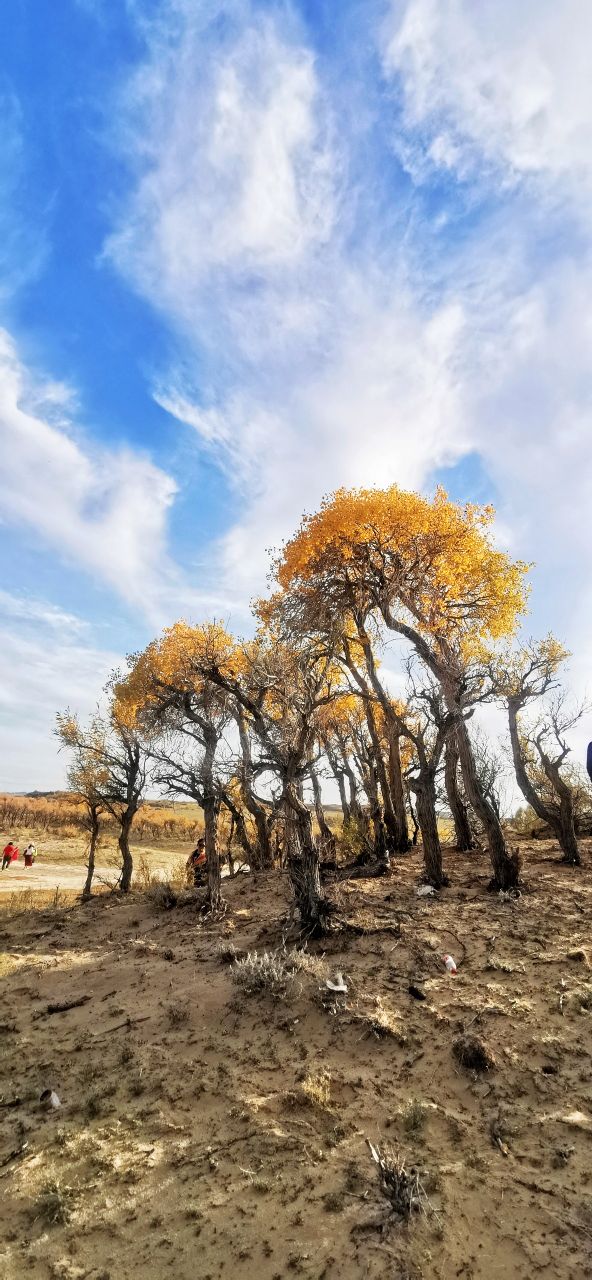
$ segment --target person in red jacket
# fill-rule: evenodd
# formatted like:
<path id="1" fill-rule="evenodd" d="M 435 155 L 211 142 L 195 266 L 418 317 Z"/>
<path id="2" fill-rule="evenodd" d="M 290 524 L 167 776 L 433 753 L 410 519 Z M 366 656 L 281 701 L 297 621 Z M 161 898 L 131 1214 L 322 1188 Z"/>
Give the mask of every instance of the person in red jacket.
<path id="1" fill-rule="evenodd" d="M 12 862 L 17 860 L 19 856 L 19 851 L 18 847 L 12 839 L 3 850 L 2 864 L 1 869 L 2 871 L 12 863 Z"/>
<path id="2" fill-rule="evenodd" d="M 190 855 L 186 864 L 186 870 L 188 878 L 193 878 L 193 885 L 198 886 L 204 883 L 206 863 L 205 838 L 200 838 L 197 843 L 196 847 Z"/>

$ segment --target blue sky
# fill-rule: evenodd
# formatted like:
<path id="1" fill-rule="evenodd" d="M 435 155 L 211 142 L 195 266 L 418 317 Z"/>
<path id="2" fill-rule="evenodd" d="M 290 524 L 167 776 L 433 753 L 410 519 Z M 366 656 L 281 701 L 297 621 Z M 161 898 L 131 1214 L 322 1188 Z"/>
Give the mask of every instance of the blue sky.
<path id="1" fill-rule="evenodd" d="M 150 0 L 6 0 L 0 13 L 0 385 L 3 674 L 0 681 L 3 744 L 0 789 L 59 785 L 64 771 L 51 736 L 54 710 L 68 704 L 90 711 L 111 667 L 174 617 L 222 617 L 240 630 L 248 626 L 248 600 L 264 586 L 268 547 L 278 545 L 325 493 L 339 485 L 393 482 L 429 490 L 441 479 L 458 500 L 495 501 L 501 545 L 535 564 L 530 632 L 553 629 L 573 648 L 573 685 L 584 688 L 592 599 L 586 531 L 592 488 L 590 407 L 592 99 L 588 62 L 592 14 L 584 0 L 525 0 L 519 12 L 506 0 L 373 0 Z"/>

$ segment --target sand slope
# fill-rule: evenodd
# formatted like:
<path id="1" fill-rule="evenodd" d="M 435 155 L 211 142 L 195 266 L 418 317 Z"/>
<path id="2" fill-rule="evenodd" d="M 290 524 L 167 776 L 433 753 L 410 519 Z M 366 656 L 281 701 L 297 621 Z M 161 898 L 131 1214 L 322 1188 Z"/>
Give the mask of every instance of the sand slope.
<path id="1" fill-rule="evenodd" d="M 0 1274 L 8 1280 L 141 1280 L 239 1277 L 243 1280 L 276 1280 L 293 1274 L 327 1280 L 385 1277 L 434 1280 L 589 1276 L 592 1233 L 592 885 L 589 851 L 582 873 L 557 865 L 553 846 L 538 845 L 526 856 L 529 891 L 517 900 L 486 896 L 486 861 L 447 854 L 454 883 L 437 900 L 416 898 L 416 855 L 390 881 L 350 883 L 338 889 L 343 913 L 369 933 L 340 935 L 309 949 L 325 963 L 295 974 L 285 995 L 247 995 L 235 984 L 228 952 L 280 947 L 287 896 L 282 877 L 240 878 L 225 887 L 229 913 L 222 924 L 201 923 L 192 902 L 160 914 L 140 894 L 124 901 L 111 897 L 61 912 L 29 913 L 2 924 L 0 1020 L 3 1046 L 0 1094 Z M 365 1140 L 394 1147 L 420 1171 L 429 1204 L 406 1225 L 388 1211 Z M 496 1061 L 486 1074 L 461 1067 L 451 1048 L 461 1031 L 482 1036 Z M 325 975 L 344 972 L 348 997 L 323 995 Z M 45 1087 L 56 1089 L 63 1106 L 49 1113 L 37 1101 Z M 85 1003 L 64 1013 L 47 1013 L 48 1004 L 86 997 Z M 448 951 L 460 963 L 457 977 L 448 976 L 440 959 Z M 410 982 L 426 994 L 422 1002 L 409 995 Z"/>

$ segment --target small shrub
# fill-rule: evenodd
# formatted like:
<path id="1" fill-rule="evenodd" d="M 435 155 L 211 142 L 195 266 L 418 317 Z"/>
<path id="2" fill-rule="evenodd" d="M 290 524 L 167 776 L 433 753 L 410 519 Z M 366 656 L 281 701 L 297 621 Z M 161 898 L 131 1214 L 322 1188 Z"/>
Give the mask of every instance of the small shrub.
<path id="1" fill-rule="evenodd" d="M 167 1007 L 167 1017 L 170 1028 L 178 1028 L 186 1024 L 189 1018 L 189 1009 L 186 1005 L 172 1004 Z"/>
<path id="2" fill-rule="evenodd" d="M 62 1186 L 57 1180 L 48 1180 L 41 1187 L 31 1209 L 32 1216 L 34 1221 L 41 1221 L 50 1226 L 67 1224 L 70 1220 L 74 1197 L 74 1193 L 71 1188 Z"/>
<path id="3" fill-rule="evenodd" d="M 171 883 L 168 879 L 161 880 L 159 879 L 152 882 L 147 890 L 147 895 L 154 910 L 159 911 L 165 911 L 170 910 L 176 907 L 179 901 L 178 894 Z"/>
<path id="4" fill-rule="evenodd" d="M 288 950 L 284 953 L 286 966 L 291 971 L 310 975 L 319 981 L 323 981 L 327 978 L 329 970 L 323 957 L 312 955 L 308 951 L 294 948 Z"/>
<path id="5" fill-rule="evenodd" d="M 423 1128 L 425 1121 L 425 1109 L 421 1101 L 417 1099 L 411 1099 L 407 1104 L 403 1112 L 403 1126 L 408 1133 L 416 1133 Z"/>
<path id="6" fill-rule="evenodd" d="M 380 1190 L 389 1203 L 393 1211 L 407 1221 L 413 1212 L 424 1211 L 429 1203 L 417 1168 L 413 1166 L 407 1168 L 405 1160 L 400 1154 L 388 1148 L 381 1150 L 368 1141 L 370 1153 L 378 1171 Z"/>
<path id="7" fill-rule="evenodd" d="M 279 952 L 263 953 L 251 952 L 233 962 L 231 972 L 233 981 L 247 996 L 264 993 L 283 998 L 295 987 L 293 971 L 287 964 L 285 953 Z"/>

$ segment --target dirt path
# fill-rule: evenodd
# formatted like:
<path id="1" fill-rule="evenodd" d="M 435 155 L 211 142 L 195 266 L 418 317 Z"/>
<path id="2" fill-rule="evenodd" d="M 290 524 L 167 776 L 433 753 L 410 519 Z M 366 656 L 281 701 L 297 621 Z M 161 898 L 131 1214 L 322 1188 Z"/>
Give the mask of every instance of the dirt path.
<path id="1" fill-rule="evenodd" d="M 8 895 L 19 891 L 34 890 L 52 890 L 58 888 L 69 891 L 82 889 L 87 869 L 79 863 L 55 862 L 44 860 L 38 862 L 31 868 L 25 868 L 22 861 L 0 873 L 0 895 Z M 118 875 L 114 867 L 98 866 L 95 872 L 95 878 L 98 882 L 115 883 Z"/>

